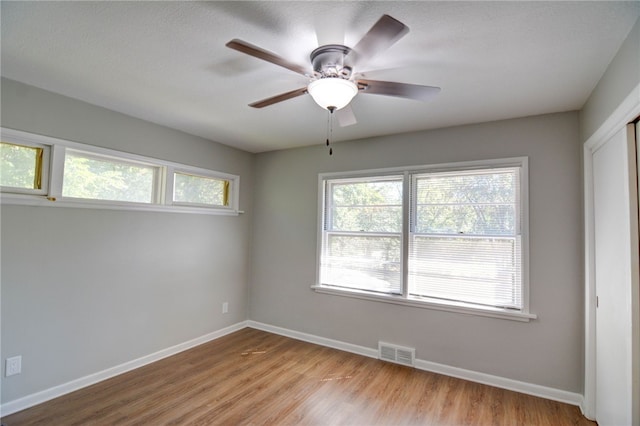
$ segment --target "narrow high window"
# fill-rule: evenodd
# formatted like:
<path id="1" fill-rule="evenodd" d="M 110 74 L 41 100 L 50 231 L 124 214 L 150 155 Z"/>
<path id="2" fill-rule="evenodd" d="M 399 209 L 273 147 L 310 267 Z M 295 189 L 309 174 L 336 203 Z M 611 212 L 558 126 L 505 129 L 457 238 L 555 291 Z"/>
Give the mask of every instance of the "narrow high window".
<path id="1" fill-rule="evenodd" d="M 198 175 L 180 172 L 174 172 L 174 179 L 173 203 L 186 205 L 228 207 L 229 205 L 230 181 L 226 179 Z"/>
<path id="2" fill-rule="evenodd" d="M 160 168 L 156 166 L 73 150 L 67 148 L 65 157 L 62 192 L 63 197 L 85 199 L 143 203 L 151 204 L 157 201 L 157 184 Z"/>
<path id="3" fill-rule="evenodd" d="M 28 144 L 30 145 L 14 143 L 0 142 L 0 185 L 4 192 L 42 194 L 46 192 L 47 175 L 46 171 L 48 163 L 49 147 L 44 145 Z"/>

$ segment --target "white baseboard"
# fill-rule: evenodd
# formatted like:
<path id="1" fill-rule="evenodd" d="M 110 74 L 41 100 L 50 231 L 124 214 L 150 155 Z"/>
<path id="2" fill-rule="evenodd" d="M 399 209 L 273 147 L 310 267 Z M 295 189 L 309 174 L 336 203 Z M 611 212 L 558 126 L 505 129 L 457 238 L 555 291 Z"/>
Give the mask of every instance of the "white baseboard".
<path id="1" fill-rule="evenodd" d="M 581 407 L 583 398 L 581 394 L 571 392 L 520 381 L 460 368 L 418 359 L 416 359 L 415 366 L 419 369 L 449 376 L 513 391 L 573 405 Z"/>
<path id="2" fill-rule="evenodd" d="M 223 336 L 247 327 L 247 320 L 219 330 L 139 358 L 66 383 L 5 403 L 0 406 L 0 412 L 3 417 L 52 399 L 88 386 L 154 362 L 216 339 Z"/>
<path id="3" fill-rule="evenodd" d="M 299 340 L 324 346 L 377 359 L 378 353 L 377 349 L 361 346 L 321 337 L 288 329 L 283 328 L 250 320 L 246 322 L 248 327 L 265 331 Z"/>
<path id="4" fill-rule="evenodd" d="M 372 358 L 379 358 L 377 349 L 348 343 L 249 320 L 247 320 L 177 345 L 69 382 L 0 405 L 0 412 L 3 417 L 66 394 L 154 362 L 216 339 L 223 336 L 247 327 L 265 331 L 299 340 L 324 346 Z M 415 368 L 501 388 L 582 407 L 584 397 L 580 394 L 487 374 L 423 360 L 416 359 Z"/>
<path id="5" fill-rule="evenodd" d="M 577 406 L 582 408 L 584 398 L 581 394 L 510 379 L 488 374 L 418 359 L 415 359 L 415 368 L 492 386 Z M 347 343 L 287 329 L 249 320 L 247 326 L 253 328 L 316 344 L 333 348 L 373 358 L 379 358 L 377 349 Z"/>

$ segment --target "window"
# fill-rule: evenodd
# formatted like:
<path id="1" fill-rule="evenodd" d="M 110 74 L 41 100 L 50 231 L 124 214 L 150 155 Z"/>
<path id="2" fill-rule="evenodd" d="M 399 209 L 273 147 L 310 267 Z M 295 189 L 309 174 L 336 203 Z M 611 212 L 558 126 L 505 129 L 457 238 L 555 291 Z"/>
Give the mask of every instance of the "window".
<path id="1" fill-rule="evenodd" d="M 401 292 L 402 210 L 402 176 L 393 177 L 352 179 L 327 181 L 327 207 L 325 214 L 321 280 L 326 285 L 367 290 L 376 292 L 397 294 Z"/>
<path id="2" fill-rule="evenodd" d="M 47 146 L 41 145 L 3 142 L 0 143 L 0 184 L 5 192 L 10 192 L 40 194 L 44 193 L 43 189 L 46 187 L 47 181 L 46 165 L 47 165 L 49 151 Z"/>
<path id="3" fill-rule="evenodd" d="M 526 226 L 526 158 L 395 170 L 386 170 L 348 175 L 325 174 L 320 176 L 322 210 L 321 215 L 318 282 L 313 288 L 320 291 L 448 310 L 483 312 L 492 316 L 503 316 L 526 320 L 535 316 L 528 313 L 526 270 L 527 251 Z"/>
<path id="4" fill-rule="evenodd" d="M 411 227 L 409 246 L 408 278 L 409 294 L 415 296 L 471 303 L 518 310 L 522 309 L 521 294 L 519 208 L 517 201 L 518 178 L 519 174 L 517 167 L 464 172 L 422 173 L 413 176 Z"/>
<path id="5" fill-rule="evenodd" d="M 229 197 L 230 181 L 218 178 L 202 176 L 179 172 L 174 172 L 173 199 L 174 204 L 186 204 L 195 205 L 218 206 L 222 207 L 229 205 Z"/>
<path id="6" fill-rule="evenodd" d="M 157 177 L 159 173 L 159 167 L 138 163 L 67 149 L 65 155 L 62 193 L 62 197 L 143 203 L 153 203 L 157 197 Z"/>
<path id="7" fill-rule="evenodd" d="M 242 213 L 239 209 L 239 176 L 137 155 L 9 129 L 1 128 L 2 140 L 0 147 L 0 182 L 2 194 L 0 203 L 7 204 L 158 211 L 222 215 L 237 215 Z"/>

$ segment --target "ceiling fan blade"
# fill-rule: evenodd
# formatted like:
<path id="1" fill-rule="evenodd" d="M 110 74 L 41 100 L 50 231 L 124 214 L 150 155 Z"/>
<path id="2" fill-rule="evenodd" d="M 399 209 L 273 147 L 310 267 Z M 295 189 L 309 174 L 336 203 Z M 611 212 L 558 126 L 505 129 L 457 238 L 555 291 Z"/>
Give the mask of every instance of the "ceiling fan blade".
<path id="1" fill-rule="evenodd" d="M 307 93 L 307 87 L 301 88 L 284 93 L 268 98 L 249 104 L 249 106 L 256 108 L 261 108 L 277 103 L 300 96 Z"/>
<path id="2" fill-rule="evenodd" d="M 372 57 L 381 52 L 387 49 L 409 32 L 409 27 L 389 15 L 383 15 L 353 48 L 347 57 L 348 62 L 352 66 Z"/>
<path id="3" fill-rule="evenodd" d="M 438 87 L 410 84 L 386 81 L 368 80 L 360 79 L 356 81 L 362 89 L 362 93 L 375 94 L 399 97 L 423 101 L 428 101 L 437 95 L 442 89 Z"/>
<path id="4" fill-rule="evenodd" d="M 345 127 L 353 125 L 357 123 L 357 121 L 350 103 L 348 105 L 339 110 L 335 112 L 340 127 Z"/>
<path id="5" fill-rule="evenodd" d="M 237 39 L 233 39 L 226 44 L 227 47 L 274 64 L 288 69 L 295 72 L 306 76 L 310 75 L 310 70 L 298 64 L 288 61 L 280 56 L 256 46 L 244 41 Z"/>

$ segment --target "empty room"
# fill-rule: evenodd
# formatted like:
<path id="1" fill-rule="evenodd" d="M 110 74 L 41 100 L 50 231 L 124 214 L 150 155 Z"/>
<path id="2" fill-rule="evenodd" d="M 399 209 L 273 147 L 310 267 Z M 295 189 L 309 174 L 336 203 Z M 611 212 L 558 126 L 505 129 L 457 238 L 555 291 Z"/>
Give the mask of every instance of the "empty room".
<path id="1" fill-rule="evenodd" d="M 191 425 L 640 425 L 640 310 L 638 228 L 638 120 L 640 116 L 640 1 L 531 2 L 209 1 L 1 1 L 0 226 L 0 414 L 2 425 Z"/>

